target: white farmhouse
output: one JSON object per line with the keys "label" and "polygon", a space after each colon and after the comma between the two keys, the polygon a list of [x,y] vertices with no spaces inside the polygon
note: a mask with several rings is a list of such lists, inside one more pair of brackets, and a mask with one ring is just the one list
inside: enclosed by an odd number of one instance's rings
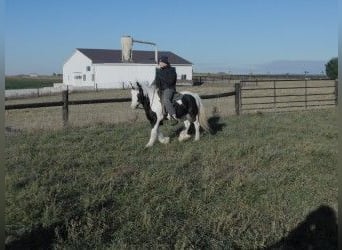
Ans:
{"label": "white farmhouse", "polygon": [[[78,48],[73,54],[65,63],[63,67],[63,82],[65,85],[80,86],[84,86],[98,88],[123,88],[129,86],[129,83],[142,82],[152,82],[154,78],[156,69],[155,55],[155,51],[146,51],[138,50],[130,51],[131,60],[123,60],[122,50],[98,49],[84,49]],[[177,76],[177,83],[182,82],[192,82],[192,77],[193,67],[192,63],[173,53],[168,51],[158,51],[158,57],[167,56],[172,66],[176,68]]]}

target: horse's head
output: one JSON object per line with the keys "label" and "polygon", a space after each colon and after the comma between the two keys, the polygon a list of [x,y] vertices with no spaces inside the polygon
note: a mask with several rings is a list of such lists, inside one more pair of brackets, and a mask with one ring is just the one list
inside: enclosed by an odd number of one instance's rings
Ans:
{"label": "horse's head", "polygon": [[131,83],[131,108],[134,109],[135,109],[142,103],[143,91],[141,86],[137,81],[136,86],[133,86]]}

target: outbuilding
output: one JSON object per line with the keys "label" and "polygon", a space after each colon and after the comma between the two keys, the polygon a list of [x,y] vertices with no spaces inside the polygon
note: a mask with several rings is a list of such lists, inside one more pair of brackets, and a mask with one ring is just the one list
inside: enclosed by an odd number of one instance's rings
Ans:
{"label": "outbuilding", "polygon": [[[80,87],[109,88],[127,88],[131,83],[140,82],[147,82],[151,83],[154,79],[156,67],[155,56],[155,51],[148,51],[138,50],[130,51],[130,56],[129,60],[123,60],[122,50],[100,49],[93,49],[77,48],[70,58],[65,63],[63,67],[63,84]],[[177,83],[184,82],[192,82],[193,66],[191,62],[169,51],[158,51],[158,57],[167,56],[172,66],[176,68],[177,76]]]}

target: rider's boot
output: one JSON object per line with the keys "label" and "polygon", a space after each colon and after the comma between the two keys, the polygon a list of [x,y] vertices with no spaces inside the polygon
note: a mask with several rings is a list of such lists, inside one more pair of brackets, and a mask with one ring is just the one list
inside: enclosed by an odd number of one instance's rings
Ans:
{"label": "rider's boot", "polygon": [[177,124],[178,124],[179,120],[176,116],[175,114],[171,116],[170,117],[171,122],[172,120],[171,125],[173,126]]}

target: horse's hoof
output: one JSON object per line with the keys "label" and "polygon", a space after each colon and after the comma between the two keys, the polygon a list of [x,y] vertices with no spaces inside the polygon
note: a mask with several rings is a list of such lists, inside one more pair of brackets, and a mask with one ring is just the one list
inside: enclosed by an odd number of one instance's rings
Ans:
{"label": "horse's hoof", "polygon": [[186,135],[182,134],[178,137],[178,139],[180,142],[185,141],[191,138],[191,136],[187,134]]}
{"label": "horse's hoof", "polygon": [[170,138],[169,137],[165,137],[163,141],[163,144],[168,144],[170,142]]}
{"label": "horse's hoof", "polygon": [[153,144],[147,144],[146,143],[145,148],[149,148],[153,146]]}

